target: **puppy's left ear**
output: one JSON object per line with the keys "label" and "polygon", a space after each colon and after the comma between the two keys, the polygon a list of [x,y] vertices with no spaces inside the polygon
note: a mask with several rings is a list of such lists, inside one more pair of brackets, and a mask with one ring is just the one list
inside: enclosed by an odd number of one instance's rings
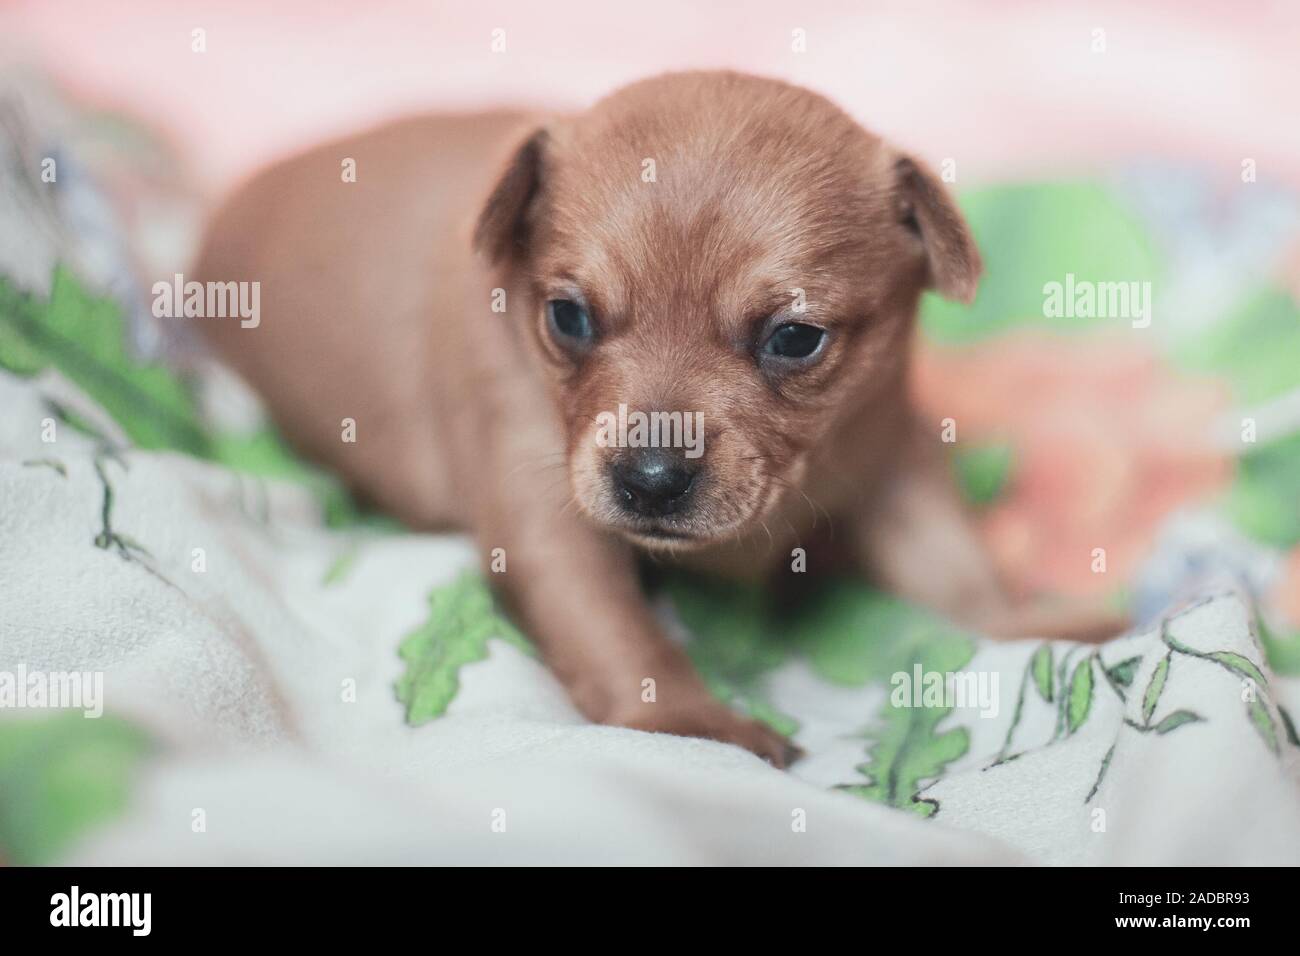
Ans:
{"label": "puppy's left ear", "polygon": [[916,235],[924,246],[928,265],[928,285],[947,298],[970,304],[975,296],[982,267],[980,255],[964,219],[942,182],[934,173],[914,159],[904,156],[894,162],[895,186],[895,209],[898,220]]}
{"label": "puppy's left ear", "polygon": [[473,246],[493,264],[498,264],[526,248],[532,220],[530,213],[540,190],[548,136],[545,129],[537,129],[517,147],[497,181],[479,216],[473,235]]}

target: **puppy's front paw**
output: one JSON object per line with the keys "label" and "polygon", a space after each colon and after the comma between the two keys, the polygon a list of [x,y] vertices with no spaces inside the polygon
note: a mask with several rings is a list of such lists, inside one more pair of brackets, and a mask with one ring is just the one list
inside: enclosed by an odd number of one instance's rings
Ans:
{"label": "puppy's front paw", "polygon": [[752,752],[778,768],[783,769],[804,755],[802,749],[766,725],[742,716],[710,696],[686,705],[673,705],[662,702],[640,704],[637,709],[616,716],[607,722],[632,729],[691,737],[699,737],[738,745]]}

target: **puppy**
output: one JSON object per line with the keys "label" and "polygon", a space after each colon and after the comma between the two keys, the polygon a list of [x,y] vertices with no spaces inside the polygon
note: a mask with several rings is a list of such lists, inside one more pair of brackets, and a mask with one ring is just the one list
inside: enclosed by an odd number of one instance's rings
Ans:
{"label": "puppy", "polygon": [[[1112,632],[1119,622],[1093,613],[1048,614],[1014,603],[1001,589],[949,479],[936,430],[920,422],[908,399],[908,370],[918,298],[925,287],[966,303],[975,295],[981,260],[961,215],[933,173],[863,129],[823,97],[781,82],[728,73],[701,72],[658,77],[623,88],[580,115],[545,119],[512,113],[414,118],[313,150],[266,170],[237,192],[210,224],[193,279],[261,282],[262,322],[254,329],[215,319],[203,325],[220,352],[263,394],[282,431],[303,450],[338,471],[358,493],[416,528],[470,530],[504,600],[581,711],[595,722],[734,742],[783,767],[796,753],[782,736],[718,703],[653,614],[638,584],[638,553],[712,574],[751,579],[790,572],[792,548],[804,546],[814,567],[831,563],[817,536],[833,529],[836,548],[861,574],[965,624],[1002,635],[1092,636]],[[355,442],[342,441],[342,420],[355,421]],[[641,699],[646,679],[655,681],[655,702]]]}

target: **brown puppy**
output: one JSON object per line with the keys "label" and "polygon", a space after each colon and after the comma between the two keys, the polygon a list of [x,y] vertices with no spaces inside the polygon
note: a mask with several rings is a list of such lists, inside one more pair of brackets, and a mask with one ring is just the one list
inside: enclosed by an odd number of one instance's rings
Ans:
{"label": "brown puppy", "polygon": [[[817,95],[782,83],[725,72],[658,77],[624,88],[581,115],[540,122],[515,113],[414,119],[320,148],[269,169],[243,188],[214,220],[193,279],[261,282],[262,322],[254,329],[218,319],[203,323],[227,358],[263,393],[288,437],[344,475],[360,493],[418,528],[466,528],[475,534],[498,587],[582,712],[595,721],[735,742],[782,766],[792,755],[785,739],[716,701],[656,620],[640,590],[634,561],[639,548],[708,572],[749,577],[789,572],[792,548],[807,546],[834,521],[837,543],[862,571],[897,592],[992,633],[1091,636],[1117,627],[1101,615],[1046,616],[1011,603],[999,586],[951,486],[935,430],[921,426],[908,403],[907,372],[918,296],[926,286],[965,302],[974,296],[981,262],[961,216],[936,178]],[[636,412],[678,413],[637,433]],[[356,421],[356,442],[341,441],[343,418]],[[641,699],[646,679],[655,681],[655,702]]]}

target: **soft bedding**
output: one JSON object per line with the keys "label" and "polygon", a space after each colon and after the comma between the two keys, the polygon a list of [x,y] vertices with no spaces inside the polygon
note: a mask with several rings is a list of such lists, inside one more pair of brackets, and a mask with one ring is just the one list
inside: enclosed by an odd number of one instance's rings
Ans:
{"label": "soft bedding", "polygon": [[[139,347],[170,335],[149,325],[145,294],[107,286],[58,243],[40,246],[42,213],[11,174],[5,181],[4,246],[24,255],[0,266],[0,854],[15,863],[593,863],[1078,864],[1295,863],[1300,849],[1300,447],[1300,311],[1285,289],[1258,277],[1165,321],[1188,270],[1177,244],[1199,214],[1195,201],[1152,213],[1149,182],[1006,185],[962,197],[989,264],[990,281],[970,311],[929,303],[918,386],[927,409],[959,423],[954,465],[1004,572],[1028,589],[1106,597],[1133,609],[1135,631],[1101,646],[984,639],[853,581],[828,581],[796,611],[776,609],[762,590],[671,577],[659,585],[656,603],[719,695],[794,737],[808,757],[781,773],[736,747],[587,724],[494,601],[471,545],[459,536],[414,534],[356,508],[336,482],[292,456],[240,384],[205,362]],[[1045,316],[1037,279],[1067,274],[1161,276],[1152,325]],[[1061,413],[1065,407],[1096,409],[1084,422]]]}

